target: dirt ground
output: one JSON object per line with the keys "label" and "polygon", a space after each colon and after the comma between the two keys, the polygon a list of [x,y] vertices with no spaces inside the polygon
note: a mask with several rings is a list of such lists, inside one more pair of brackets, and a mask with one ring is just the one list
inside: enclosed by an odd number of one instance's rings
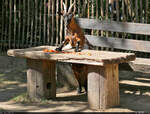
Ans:
{"label": "dirt ground", "polygon": [[[25,96],[27,90],[26,87],[26,67],[25,60],[23,59],[15,58],[4,56],[0,56],[0,110],[1,112],[6,111],[13,111],[38,112],[90,112],[97,112],[94,110],[89,110],[87,102],[87,98],[85,94],[77,95],[75,90],[69,91],[68,92],[64,91],[64,88],[57,88],[57,96],[56,100],[44,100],[33,102],[28,102],[28,100],[25,101],[23,96]],[[150,74],[139,73],[139,72],[120,71],[119,73],[120,87],[120,106],[112,108],[105,110],[99,110],[97,111],[108,112],[131,112],[135,111],[150,112]]]}

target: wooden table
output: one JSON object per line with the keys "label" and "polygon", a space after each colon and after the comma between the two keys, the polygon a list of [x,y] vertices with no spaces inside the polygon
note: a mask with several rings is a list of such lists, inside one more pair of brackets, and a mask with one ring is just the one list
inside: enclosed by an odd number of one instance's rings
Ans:
{"label": "wooden table", "polygon": [[[57,47],[49,46],[38,46],[40,47],[36,47],[24,49],[16,49],[8,50],[7,54],[10,56],[26,58],[28,70],[27,71],[27,89],[28,93],[31,98],[45,98],[52,99],[56,97],[56,90],[55,69],[55,63],[58,62],[66,62],[74,64],[83,64],[87,66],[88,71],[88,99],[89,107],[92,109],[105,109],[111,107],[116,106],[120,104],[119,86],[118,71],[118,64],[121,63],[130,61],[135,60],[135,54],[131,53],[127,53],[111,52],[107,51],[85,50],[81,51],[83,52],[71,53],[46,53],[42,51],[45,49],[54,49]],[[73,50],[66,50],[67,52]]]}

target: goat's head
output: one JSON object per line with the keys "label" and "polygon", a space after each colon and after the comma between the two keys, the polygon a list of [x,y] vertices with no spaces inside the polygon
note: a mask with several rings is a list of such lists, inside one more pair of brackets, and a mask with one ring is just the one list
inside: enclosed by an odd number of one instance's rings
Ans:
{"label": "goat's head", "polygon": [[76,8],[75,7],[73,12],[72,13],[72,9],[75,4],[76,3],[71,4],[71,5],[68,10],[67,12],[67,8],[65,4],[63,3],[64,10],[60,12],[58,12],[58,14],[63,16],[65,25],[67,27],[70,23],[72,19],[74,16]]}

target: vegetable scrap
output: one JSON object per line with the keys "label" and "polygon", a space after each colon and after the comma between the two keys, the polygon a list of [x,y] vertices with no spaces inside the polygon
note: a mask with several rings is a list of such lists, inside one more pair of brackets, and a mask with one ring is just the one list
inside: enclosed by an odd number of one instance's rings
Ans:
{"label": "vegetable scrap", "polygon": [[49,52],[54,53],[58,53],[71,54],[84,55],[86,55],[91,56],[92,54],[88,52],[74,52],[62,51],[58,51],[54,50],[50,49],[52,50],[44,49],[43,52]]}
{"label": "vegetable scrap", "polygon": [[57,53],[59,52],[55,50],[51,50],[45,49],[42,51],[47,52],[53,52]]}

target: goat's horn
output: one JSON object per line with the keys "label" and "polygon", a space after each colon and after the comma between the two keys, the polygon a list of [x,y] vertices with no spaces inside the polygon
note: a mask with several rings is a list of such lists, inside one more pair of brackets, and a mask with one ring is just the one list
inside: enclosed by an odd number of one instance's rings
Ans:
{"label": "goat's horn", "polygon": [[74,7],[74,9],[73,13],[74,15],[76,11],[76,7]]}
{"label": "goat's horn", "polygon": [[63,5],[65,13],[67,12],[67,9],[65,3],[63,1]]}
{"label": "goat's horn", "polygon": [[75,4],[75,2],[69,7],[68,12],[69,13],[71,13],[72,8]]}

